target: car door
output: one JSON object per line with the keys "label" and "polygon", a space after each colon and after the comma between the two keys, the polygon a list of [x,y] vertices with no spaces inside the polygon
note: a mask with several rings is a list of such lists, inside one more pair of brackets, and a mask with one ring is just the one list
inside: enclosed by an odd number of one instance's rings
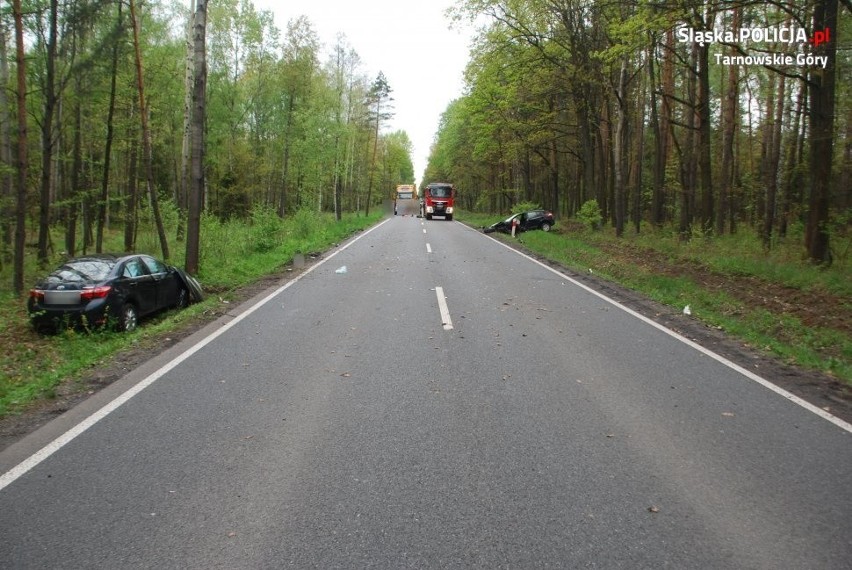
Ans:
{"label": "car door", "polygon": [[173,306],[177,301],[179,290],[179,286],[177,275],[166,265],[162,262],[149,256],[141,256],[142,260],[151,275],[155,285],[155,307],[157,310]]}
{"label": "car door", "polygon": [[534,211],[530,211],[525,214],[525,222],[524,220],[523,228],[525,231],[535,229],[540,225],[541,217],[540,212]]}
{"label": "car door", "polygon": [[157,286],[145,263],[138,257],[132,257],[125,260],[122,275],[127,293],[127,300],[134,303],[139,314],[143,315],[156,310],[157,296]]}

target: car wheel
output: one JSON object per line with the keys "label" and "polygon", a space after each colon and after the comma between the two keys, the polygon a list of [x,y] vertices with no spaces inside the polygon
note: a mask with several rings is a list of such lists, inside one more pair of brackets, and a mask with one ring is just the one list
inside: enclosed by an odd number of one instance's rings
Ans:
{"label": "car wheel", "polygon": [[138,315],[136,307],[131,303],[127,303],[122,307],[119,319],[118,327],[121,332],[131,332],[137,328],[138,322]]}
{"label": "car wheel", "polygon": [[541,227],[542,231],[548,232],[551,228],[550,224],[546,223],[543,223]]}
{"label": "car wheel", "polygon": [[447,215],[446,218],[447,221],[452,221],[453,219],[453,215]]}
{"label": "car wheel", "polygon": [[189,295],[188,291],[185,287],[181,287],[179,291],[178,297],[176,302],[175,307],[179,309],[185,309],[189,304]]}

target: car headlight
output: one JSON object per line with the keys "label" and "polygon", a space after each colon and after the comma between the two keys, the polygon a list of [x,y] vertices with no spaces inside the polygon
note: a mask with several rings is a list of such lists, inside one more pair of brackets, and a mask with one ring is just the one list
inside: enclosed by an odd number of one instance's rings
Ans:
{"label": "car headlight", "polygon": [[453,207],[448,207],[447,206],[446,211],[448,214],[452,214],[453,212]]}
{"label": "car headlight", "polygon": [[433,213],[433,207],[431,206],[427,206],[426,209],[427,213]]}

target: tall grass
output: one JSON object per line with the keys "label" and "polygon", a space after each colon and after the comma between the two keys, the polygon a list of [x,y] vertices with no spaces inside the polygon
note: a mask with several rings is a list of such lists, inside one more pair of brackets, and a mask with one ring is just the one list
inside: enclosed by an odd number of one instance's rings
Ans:
{"label": "tall grass", "polygon": [[[350,214],[338,222],[333,215],[304,210],[282,220],[270,209],[257,208],[248,221],[236,220],[223,221],[211,216],[203,216],[201,228],[201,258],[198,278],[205,290],[216,293],[202,303],[180,312],[173,311],[147,322],[133,333],[65,331],[55,336],[45,337],[36,334],[28,324],[24,298],[11,293],[11,267],[4,267],[0,274],[0,413],[0,417],[23,409],[35,400],[53,397],[59,384],[72,382],[85,371],[124,349],[154,347],[164,334],[209,309],[232,290],[275,272],[291,262],[295,253],[320,252],[378,221],[382,213],[369,216]],[[157,233],[144,224],[137,235],[137,251],[161,257]],[[26,266],[26,283],[32,283],[47,270],[37,268],[34,255],[29,254]],[[123,248],[123,231],[108,232],[105,250],[115,252]],[[172,265],[182,266],[185,254],[182,241],[170,243]],[[175,236],[177,218],[165,207],[170,236]],[[53,257],[51,266],[58,264],[65,256],[60,252]],[[53,243],[62,243],[62,236],[56,234]]]}

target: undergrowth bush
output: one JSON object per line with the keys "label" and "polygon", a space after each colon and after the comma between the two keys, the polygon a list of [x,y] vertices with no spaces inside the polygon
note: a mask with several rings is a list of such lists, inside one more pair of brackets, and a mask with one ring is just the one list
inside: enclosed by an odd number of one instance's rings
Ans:
{"label": "undergrowth bush", "polygon": [[283,226],[283,221],[272,208],[265,206],[255,206],[251,212],[251,228],[252,250],[258,253],[264,253],[272,250],[281,242]]}
{"label": "undergrowth bush", "polygon": [[576,216],[577,219],[593,230],[600,229],[603,221],[603,218],[601,210],[596,200],[592,199],[585,202],[581,207]]}

